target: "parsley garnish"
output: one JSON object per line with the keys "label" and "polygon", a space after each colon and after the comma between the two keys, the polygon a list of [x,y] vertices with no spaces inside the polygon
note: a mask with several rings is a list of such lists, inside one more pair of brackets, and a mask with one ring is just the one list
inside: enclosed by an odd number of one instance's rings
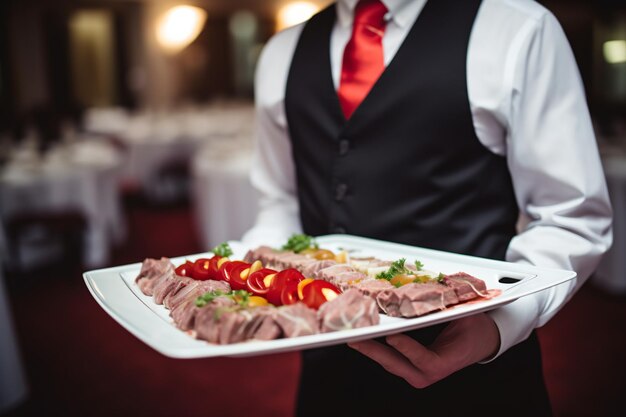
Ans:
{"label": "parsley garnish", "polygon": [[224,242],[215,247],[212,252],[216,255],[222,257],[227,257],[233,254],[232,250],[227,242]]}
{"label": "parsley garnish", "polygon": [[204,294],[198,297],[195,301],[195,305],[198,307],[203,307],[211,302],[215,299],[221,296],[223,296],[229,294],[219,290],[214,290],[216,291],[211,291]]}
{"label": "parsley garnish", "polygon": [[282,250],[289,250],[298,253],[310,248],[318,249],[318,245],[313,237],[305,234],[293,234],[288,240],[286,244],[282,246]]}
{"label": "parsley garnish", "polygon": [[250,293],[244,290],[240,290],[225,292],[219,290],[215,290],[206,293],[198,297],[195,301],[195,305],[198,307],[203,307],[210,303],[217,298],[223,296],[230,298],[237,303],[237,305],[241,307],[245,307],[248,305]]}
{"label": "parsley garnish", "polygon": [[436,279],[436,281],[440,284],[446,284],[446,275],[445,275],[442,273],[440,273]]}
{"label": "parsley garnish", "polygon": [[376,275],[376,278],[379,279],[391,280],[394,276],[402,274],[413,274],[413,272],[407,269],[405,265],[406,259],[402,258],[393,262],[387,271],[382,272]]}
{"label": "parsley garnish", "polygon": [[233,291],[228,295],[240,306],[245,307],[247,306],[249,301],[250,293],[245,290],[235,290],[237,291]]}
{"label": "parsley garnish", "polygon": [[[405,264],[406,260],[404,257],[398,260],[393,262],[387,271],[382,272],[376,275],[376,279],[384,279],[389,281],[393,279],[396,275],[412,275],[416,276],[414,283],[421,283],[428,282],[429,278],[424,275],[419,275],[415,272],[423,270],[423,264],[419,261],[415,261],[414,263],[416,271],[407,268]],[[396,286],[400,286],[397,283]]]}
{"label": "parsley garnish", "polygon": [[431,281],[431,279],[429,276],[425,275],[418,275],[413,281],[413,283],[426,283]]}

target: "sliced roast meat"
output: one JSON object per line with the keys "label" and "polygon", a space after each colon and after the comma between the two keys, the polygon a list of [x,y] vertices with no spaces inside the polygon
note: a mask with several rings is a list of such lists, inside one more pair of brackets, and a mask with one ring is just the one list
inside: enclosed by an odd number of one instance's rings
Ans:
{"label": "sliced roast meat", "polygon": [[193,300],[187,300],[184,302],[177,304],[177,306],[170,311],[170,315],[177,327],[184,331],[190,330],[194,328],[195,319],[196,315],[199,311],[199,309],[195,304],[195,299]]}
{"label": "sliced roast meat", "polygon": [[[236,304],[230,297],[218,297],[206,306],[201,308],[196,306],[195,301],[201,295],[211,290],[207,291],[208,285],[205,285],[210,281],[197,281],[182,289],[174,298],[181,297],[175,300],[169,302],[175,302],[169,314],[173,319],[176,325],[183,330],[190,330],[194,328],[197,314],[206,308],[213,307],[231,306]],[[189,289],[192,288],[182,297],[180,293]]]}
{"label": "sliced roast meat", "polygon": [[272,263],[271,262],[271,267],[280,270],[292,268],[298,269],[314,260],[303,255],[293,253],[289,252],[285,252],[281,253],[277,253]]}
{"label": "sliced roast meat", "polygon": [[299,302],[294,304],[277,308],[276,315],[276,322],[280,327],[285,337],[294,337],[315,334],[319,332],[318,327],[317,312],[302,303]]}
{"label": "sliced roast meat", "polygon": [[217,315],[215,323],[219,330],[219,337],[216,343],[223,344],[239,343],[245,341],[246,334],[245,330],[248,325],[253,319],[253,315],[250,310],[242,309],[234,309],[227,307],[217,308],[216,315]]}
{"label": "sliced roast meat", "polygon": [[190,283],[186,286],[182,288],[175,294],[170,295],[164,302],[167,308],[173,311],[180,305],[190,300],[195,301],[196,298],[203,294],[202,290],[200,287],[200,281],[195,281]]}
{"label": "sliced roast meat", "polygon": [[374,279],[370,278],[357,283],[352,287],[359,291],[363,294],[372,298],[375,299],[381,291],[395,288],[389,281],[382,279]]}
{"label": "sliced roast meat", "polygon": [[214,291],[230,292],[231,288],[228,282],[224,281],[212,280],[207,280],[203,281],[199,281],[199,287],[204,293]]}
{"label": "sliced roast meat", "polygon": [[460,302],[467,301],[479,297],[487,297],[487,289],[484,281],[464,272],[457,273],[445,276],[444,280],[445,284],[454,289],[455,292]]}
{"label": "sliced roast meat", "polygon": [[190,300],[193,301],[200,296],[208,292],[215,291],[229,292],[231,290],[230,286],[227,282],[211,280],[202,281],[192,280],[185,286],[178,290],[175,294],[171,293],[164,301],[165,306],[173,310],[180,304]]}
{"label": "sliced roast meat", "polygon": [[260,247],[248,251],[245,256],[244,259],[245,262],[252,263],[257,260],[261,261],[265,265],[269,264],[269,261],[275,256],[276,250],[268,246],[260,246]]}
{"label": "sliced roast meat", "polygon": [[266,246],[262,246],[256,249],[248,251],[244,259],[247,262],[253,262],[259,260],[266,267],[279,270],[294,268],[302,272],[306,268],[310,265],[319,261],[304,255],[295,253],[288,251],[279,251]]}
{"label": "sliced roast meat", "polygon": [[220,324],[221,320],[225,314],[229,313],[228,309],[237,309],[235,301],[228,297],[218,297],[203,307],[198,307],[193,303],[195,308],[194,313],[194,319],[191,327],[196,331],[196,338],[208,341],[212,343],[220,343],[222,330]]}
{"label": "sliced roast meat", "polygon": [[354,270],[348,271],[339,273],[333,277],[329,279],[330,282],[340,288],[342,291],[350,288],[364,280],[369,279],[367,275],[361,272]]}
{"label": "sliced roast meat", "polygon": [[152,296],[154,286],[158,283],[159,279],[165,277],[169,270],[174,271],[174,266],[168,258],[164,257],[158,260],[150,258],[144,260],[140,272],[135,280],[142,293],[148,296]]}
{"label": "sliced roast meat", "polygon": [[377,303],[371,298],[362,294],[357,289],[350,289],[332,300],[323,304],[318,311],[321,332],[329,332],[356,328],[370,326],[378,324],[380,320]]}
{"label": "sliced roast meat", "polygon": [[314,277],[320,270],[337,264],[337,262],[333,260],[317,260],[305,266],[300,272],[306,277]]}
{"label": "sliced roast meat", "polygon": [[163,276],[158,279],[153,288],[153,296],[156,304],[163,304],[165,298],[169,296],[172,292],[176,292],[193,280],[190,278],[177,276],[172,268],[172,270],[166,272]]}
{"label": "sliced roast meat", "polygon": [[316,273],[315,278],[324,280],[330,282],[332,282],[335,277],[340,274],[346,272],[356,272],[355,268],[351,267],[350,265],[344,264],[336,264],[320,270]]}
{"label": "sliced roast meat", "polygon": [[[271,340],[279,338],[282,336],[282,331],[276,320],[276,309],[273,307],[267,307],[267,310],[260,311],[257,319],[260,323],[256,328],[252,337],[252,339],[263,340]],[[264,307],[261,307],[256,310],[265,309]]]}
{"label": "sliced roast meat", "polygon": [[170,299],[180,292],[184,288],[198,281],[191,278],[186,277],[176,276],[178,278],[175,286],[172,286],[169,290],[166,296],[164,297],[162,302],[165,307],[169,309],[170,308]]}
{"label": "sliced roast meat", "polygon": [[247,341],[249,339],[264,340],[272,340],[280,337],[282,333],[280,328],[275,320],[276,312],[276,308],[272,306],[265,306],[263,307],[257,307],[249,309],[251,317],[244,329],[244,337]]}
{"label": "sliced roast meat", "polygon": [[202,308],[197,308],[195,318],[194,327],[196,334],[196,338],[213,343],[218,343],[219,339],[220,329],[217,323],[215,314],[217,307],[213,307],[209,305]]}
{"label": "sliced roast meat", "polygon": [[459,302],[458,297],[453,289],[444,285],[433,283],[411,283],[398,288],[384,290],[379,293],[376,300],[380,308],[388,315],[394,317],[417,317],[438,310],[443,310],[448,306]]}
{"label": "sliced roast meat", "polygon": [[271,340],[280,337],[281,330],[274,320],[276,308],[272,307],[258,307],[247,309],[226,303],[213,302],[208,305],[199,309],[195,323],[196,337],[213,343],[224,344],[239,343],[250,339]]}

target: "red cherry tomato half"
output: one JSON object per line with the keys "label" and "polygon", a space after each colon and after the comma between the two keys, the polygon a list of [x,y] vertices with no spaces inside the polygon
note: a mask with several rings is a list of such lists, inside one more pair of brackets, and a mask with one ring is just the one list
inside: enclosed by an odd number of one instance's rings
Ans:
{"label": "red cherry tomato half", "polygon": [[[281,297],[283,288],[290,282],[298,284],[297,283],[304,279],[304,277],[298,270],[291,268],[281,271],[276,274],[269,287],[266,297],[269,302],[277,306],[281,305]],[[297,285],[296,287],[296,298],[297,296]]]}
{"label": "red cherry tomato half", "polygon": [[215,280],[219,280],[218,262],[223,257],[216,255],[211,258],[210,257],[209,266],[209,278]]}
{"label": "red cherry tomato half", "polygon": [[219,279],[219,275],[217,263],[222,258],[218,256],[214,256],[210,258],[200,258],[194,262],[193,277],[199,280],[209,280],[207,279],[217,280]]}
{"label": "red cherry tomato half", "polygon": [[229,260],[222,262],[222,263],[218,268],[215,274],[216,278],[214,279],[219,280],[227,280],[227,278],[225,274],[225,267],[234,261],[230,261]]}
{"label": "red cherry tomato half", "polygon": [[186,261],[185,263],[178,266],[175,270],[176,275],[187,277],[192,277],[193,267],[194,269],[194,263],[190,261]]}
{"label": "red cherry tomato half", "polygon": [[276,274],[277,271],[267,268],[263,268],[259,270],[250,274],[246,282],[247,290],[252,293],[256,295],[264,296],[269,291],[269,287],[265,285],[264,278],[271,274]]}
{"label": "red cherry tomato half", "polygon": [[299,301],[297,287],[298,289],[298,282],[294,281],[291,281],[286,283],[281,292],[280,300],[282,305],[290,305],[295,303]]}
{"label": "red cherry tomato half", "polygon": [[[250,269],[250,264],[246,264],[244,265],[238,265],[232,268],[230,272],[230,287],[234,290],[247,290],[248,288],[246,284],[248,280],[248,275],[250,271],[245,271]],[[241,276],[245,273],[245,276]]]}
{"label": "red cherry tomato half", "polygon": [[281,286],[288,282],[299,282],[305,278],[298,270],[293,268],[289,268],[279,272],[276,276],[274,281],[272,281],[272,285],[277,285]]}
{"label": "red cherry tomato half", "polygon": [[201,258],[194,261],[193,268],[191,274],[192,277],[197,280],[206,280],[211,279],[210,263],[210,259],[206,258]]}
{"label": "red cherry tomato half", "polygon": [[251,264],[245,262],[239,261],[232,261],[230,262],[226,262],[223,266],[223,275],[225,279],[230,285],[233,290],[246,289],[246,280],[241,278],[241,274],[246,268],[250,268]]}
{"label": "red cherry tomato half", "polygon": [[314,309],[318,309],[323,304],[341,294],[341,291],[334,285],[328,282],[321,280],[315,280],[302,288],[303,299],[302,300],[307,306]]}

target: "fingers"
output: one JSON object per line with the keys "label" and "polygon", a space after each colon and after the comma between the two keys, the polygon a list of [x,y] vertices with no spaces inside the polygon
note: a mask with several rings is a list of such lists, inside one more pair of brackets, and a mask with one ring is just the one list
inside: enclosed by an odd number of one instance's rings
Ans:
{"label": "fingers", "polygon": [[417,368],[427,371],[437,362],[439,358],[437,354],[410,337],[403,334],[397,334],[386,337],[387,343],[398,351],[406,358]]}
{"label": "fingers", "polygon": [[[347,345],[380,364],[385,370],[404,379],[415,388],[423,388],[435,382],[430,376],[425,374],[408,359],[405,355],[401,353],[394,347],[393,348],[371,340],[359,342],[351,343]],[[404,348],[409,346],[402,346]]]}
{"label": "fingers", "polygon": [[350,343],[349,346],[376,361],[388,371],[397,374],[396,370],[410,365],[405,358],[393,349],[378,342],[371,340],[354,343]]}
{"label": "fingers", "polygon": [[493,354],[497,351],[499,344],[499,333],[497,327],[491,318],[484,314],[480,314],[458,320],[448,325],[428,348],[411,338],[402,334],[392,335],[387,337],[388,346],[371,340],[348,344],[353,348],[377,362],[389,372],[401,377],[417,388],[423,388],[461,369]]}
{"label": "fingers", "polygon": [[408,336],[402,334],[398,334],[387,337],[387,343],[394,348],[408,360],[414,368],[418,369],[422,375],[424,380],[430,384],[435,382],[452,373],[454,370],[450,368],[449,363],[442,358],[436,351],[426,347]]}

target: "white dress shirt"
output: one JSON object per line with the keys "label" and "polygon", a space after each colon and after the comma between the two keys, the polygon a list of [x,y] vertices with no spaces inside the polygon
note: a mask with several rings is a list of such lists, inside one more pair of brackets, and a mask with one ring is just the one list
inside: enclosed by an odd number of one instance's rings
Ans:
{"label": "white dress shirt", "polygon": [[[522,218],[519,234],[510,241],[505,260],[577,271],[578,279],[534,295],[525,297],[489,313],[499,328],[501,340],[500,354],[515,344],[527,338],[532,330],[546,323],[588,278],[611,243],[611,210],[604,177],[581,80],[574,57],[562,29],[553,15],[542,6],[531,0],[484,0],[478,12],[470,38],[467,59],[467,87],[474,127],[479,141],[493,153],[506,156]],[[255,87],[257,115],[257,151],[251,174],[252,182],[261,193],[261,209],[256,224],[242,239],[249,244],[282,244],[290,234],[301,231],[294,166],[284,106],[286,82],[292,56],[303,26],[299,25],[276,34],[266,46],[258,64]],[[427,0],[382,0],[389,10],[383,44],[385,65],[392,59]],[[333,81],[338,87],[343,51],[351,35],[353,10],[358,0],[338,0],[337,19],[331,37],[330,51]]]}

